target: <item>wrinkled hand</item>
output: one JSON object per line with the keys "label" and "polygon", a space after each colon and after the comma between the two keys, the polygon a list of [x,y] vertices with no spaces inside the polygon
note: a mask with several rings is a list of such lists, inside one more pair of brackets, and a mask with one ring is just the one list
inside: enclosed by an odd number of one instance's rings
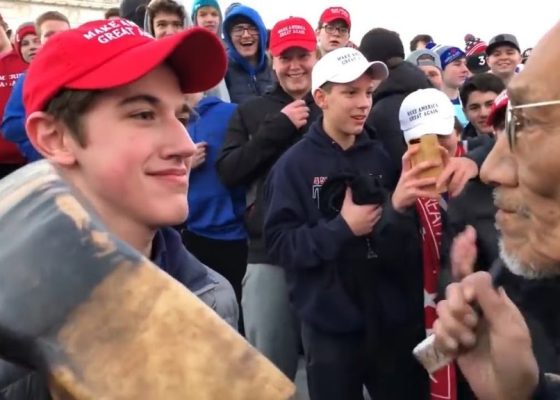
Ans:
{"label": "wrinkled hand", "polygon": [[452,276],[455,281],[459,281],[474,272],[474,266],[477,258],[476,235],[475,229],[471,226],[467,226],[463,232],[456,236],[451,247],[451,254],[450,252]]}
{"label": "wrinkled hand", "polygon": [[200,143],[196,143],[196,150],[194,155],[193,156],[192,165],[192,169],[195,169],[202,165],[205,162],[207,153],[207,143],[205,142],[198,142]]}
{"label": "wrinkled hand", "polygon": [[413,146],[403,155],[402,162],[402,170],[400,178],[394,191],[392,197],[392,204],[394,209],[398,212],[403,212],[409,207],[413,206],[418,198],[438,198],[439,194],[435,193],[429,189],[436,184],[436,178],[421,178],[421,174],[430,169],[441,165],[436,161],[428,161],[422,162],[412,168],[411,159],[419,150],[419,146]]}
{"label": "wrinkled hand", "polygon": [[479,175],[478,167],[474,161],[464,157],[450,157],[446,151],[444,157],[446,157],[444,170],[439,177],[437,183],[437,187],[442,187],[446,186],[451,197],[454,197],[460,194],[469,180]]}
{"label": "wrinkled hand", "polygon": [[358,205],[353,202],[351,188],[346,188],[345,196],[340,214],[352,231],[355,236],[363,236],[372,232],[374,227],[381,217],[382,209],[381,205]]}
{"label": "wrinkled hand", "polygon": [[[435,345],[438,350],[457,357],[458,364],[478,399],[485,400],[528,400],[538,384],[538,367],[532,351],[531,340],[527,326],[520,312],[501,288],[497,290],[493,288],[490,273],[478,272],[468,276],[460,283],[449,284],[446,293],[446,299],[437,304],[438,320],[434,323]],[[472,304],[478,304],[482,312],[481,317],[474,309]]]}
{"label": "wrinkled hand", "polygon": [[287,116],[295,127],[299,129],[306,125],[309,117],[310,110],[307,106],[304,100],[298,99],[285,106],[285,107],[280,111]]}

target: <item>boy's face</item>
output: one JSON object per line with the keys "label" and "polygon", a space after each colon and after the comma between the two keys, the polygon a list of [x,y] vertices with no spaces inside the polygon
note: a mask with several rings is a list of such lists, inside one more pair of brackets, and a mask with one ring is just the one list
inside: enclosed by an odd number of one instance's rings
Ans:
{"label": "boy's face", "polygon": [[443,86],[443,82],[442,73],[440,69],[434,66],[428,65],[421,65],[417,67],[419,68],[424,72],[425,76],[429,79],[433,86],[439,90],[441,90]]}
{"label": "boy's face", "polygon": [[255,58],[258,56],[259,44],[259,30],[254,24],[246,22],[241,22],[232,26],[230,34],[232,43],[235,49],[241,57],[248,59]]}
{"label": "boy's face", "polygon": [[159,12],[155,14],[152,22],[154,34],[154,37],[157,39],[172,35],[182,30],[184,21],[182,21],[178,15],[174,13]]}
{"label": "boy's face", "polygon": [[446,66],[443,72],[443,81],[446,86],[450,88],[454,88],[458,89],[462,86],[469,75],[469,71],[466,62],[466,58],[463,57],[453,61]]}
{"label": "boy's face", "polygon": [[183,222],[188,214],[187,195],[191,158],[196,149],[183,123],[188,119],[189,111],[175,75],[168,66],[160,66],[137,81],[125,86],[110,90],[103,94],[82,117],[81,123],[85,137],[85,148],[71,138],[69,146],[75,161],[66,170],[70,179],[83,193],[102,217],[152,229]]}
{"label": "boy's face", "polygon": [[450,157],[454,157],[456,153],[457,149],[458,141],[458,137],[454,132],[453,134],[447,135],[438,135],[438,141],[440,145],[441,146],[445,148],[449,154]]}
{"label": "boy's face", "polygon": [[39,38],[36,34],[31,33],[24,36],[21,42],[21,51],[22,57],[26,63],[30,63],[35,56],[40,47],[40,43]]}
{"label": "boy's face", "polygon": [[320,47],[326,53],[341,47],[345,47],[348,43],[350,35],[350,30],[347,24],[342,20],[336,20],[327,24],[323,23],[321,28],[316,32]]}
{"label": "boy's face", "polygon": [[209,30],[215,34],[218,34],[220,25],[220,16],[219,12],[216,8],[208,6],[200,8],[197,12],[197,25],[205,28]]}
{"label": "boy's face", "polygon": [[487,62],[492,72],[498,75],[504,75],[513,74],[517,66],[517,65],[521,63],[522,59],[520,52],[515,48],[511,46],[507,45],[503,45],[495,48],[492,52],[487,58]]}
{"label": "boy's face", "polygon": [[59,32],[65,31],[70,29],[69,24],[64,21],[56,20],[45,20],[38,28],[40,36],[40,41],[41,45],[44,45],[50,37]]}
{"label": "boy's face", "polygon": [[301,48],[290,48],[282,52],[281,56],[273,57],[273,67],[280,85],[284,90],[294,98],[303,96],[311,90],[311,73],[316,60],[316,56],[315,52],[310,52]]}
{"label": "boy's face", "polygon": [[483,134],[490,134],[493,132],[493,128],[487,124],[488,117],[491,111],[494,101],[498,95],[497,93],[491,91],[483,92],[476,90],[469,94],[467,104],[464,105],[464,109],[466,116],[470,123],[474,126],[478,133]]}
{"label": "boy's face", "polygon": [[367,117],[372,106],[372,94],[381,81],[373,79],[364,73],[361,77],[354,81],[346,84],[333,84],[330,91],[317,90],[315,94],[315,99],[318,105],[322,108],[324,117],[325,123],[341,134],[350,135],[359,135],[363,130]]}

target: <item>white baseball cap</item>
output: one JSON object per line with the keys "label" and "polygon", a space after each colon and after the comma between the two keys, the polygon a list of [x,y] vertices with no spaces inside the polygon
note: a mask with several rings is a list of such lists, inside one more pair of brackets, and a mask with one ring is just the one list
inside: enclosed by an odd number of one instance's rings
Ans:
{"label": "white baseball cap", "polygon": [[349,83],[361,77],[370,68],[374,78],[382,80],[388,77],[388,67],[381,61],[368,62],[364,55],[358,50],[348,47],[344,47],[333,50],[322,57],[315,65],[312,71],[312,91],[313,93],[319,88],[327,82],[340,83]]}
{"label": "white baseball cap", "polygon": [[454,108],[450,100],[446,94],[439,90],[434,88],[418,90],[408,95],[403,101],[400,108],[399,115],[400,125],[407,143],[413,140],[418,139],[422,136],[427,134],[446,135],[451,135],[453,131],[455,119],[455,113]]}

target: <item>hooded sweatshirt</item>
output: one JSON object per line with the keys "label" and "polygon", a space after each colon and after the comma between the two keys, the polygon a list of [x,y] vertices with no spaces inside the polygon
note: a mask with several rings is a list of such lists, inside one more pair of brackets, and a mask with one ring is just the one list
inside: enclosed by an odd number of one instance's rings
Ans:
{"label": "hooded sweatshirt", "polygon": [[[231,99],[232,103],[242,103],[251,98],[251,97],[263,95],[273,89],[275,81],[272,70],[268,63],[268,59],[266,53],[266,49],[268,34],[265,25],[257,11],[249,7],[243,5],[239,5],[232,9],[226,17],[223,24],[224,35],[224,39],[227,45],[228,61],[228,68],[225,79]],[[238,53],[233,44],[231,37],[231,31],[234,22],[242,18],[250,21],[258,28],[259,34],[259,38],[257,55],[258,59],[255,67]]]}
{"label": "hooded sweatshirt", "polygon": [[[265,183],[265,211],[264,234],[268,253],[272,261],[285,269],[292,302],[302,320],[325,332],[334,333],[356,332],[364,328],[365,312],[357,305],[355,297],[363,289],[373,297],[376,311],[402,321],[408,313],[408,299],[393,282],[400,273],[410,275],[409,271],[402,271],[394,261],[400,257],[403,245],[394,241],[397,236],[392,233],[411,223],[412,219],[393,210],[389,199],[384,205],[383,215],[369,239],[355,236],[340,214],[331,219],[322,214],[319,205],[323,194],[321,187],[335,175],[342,173],[377,175],[386,189],[394,187],[397,177],[388,156],[380,142],[372,139],[364,132],[357,137],[354,145],[345,151],[326,134],[320,118],[301,139],[282,155],[272,169]],[[371,249],[375,252],[376,256],[370,256]]]}
{"label": "hooded sweatshirt", "polygon": [[[19,55],[15,49],[10,52],[0,57],[0,121],[7,116],[9,110],[4,111],[9,104],[9,100],[17,88],[16,83],[28,66]],[[8,139],[4,124],[0,129],[2,135],[0,138],[0,164],[23,165],[25,161],[17,146]],[[25,112],[23,112],[23,119],[25,116]]]}
{"label": "hooded sweatshirt", "polygon": [[[215,8],[218,12],[219,16],[218,37],[222,40],[222,34],[223,16],[217,0],[195,0],[193,6],[191,15],[194,26],[198,26],[197,21],[197,14],[199,9],[203,7],[211,7]],[[209,97],[217,97],[225,102],[229,102],[231,101],[228,89],[224,79],[222,79],[219,84],[205,93]]]}
{"label": "hooded sweatshirt", "polygon": [[19,26],[16,32],[14,39],[14,46],[15,50],[24,63],[25,61],[21,52],[22,42],[25,37],[30,34],[36,35],[36,31],[35,26],[33,22],[28,22]]}
{"label": "hooded sweatshirt", "polygon": [[245,191],[244,187],[227,188],[219,178],[215,164],[218,153],[224,141],[229,120],[236,108],[235,104],[226,103],[215,97],[206,97],[201,100],[196,108],[199,117],[188,125],[188,132],[195,143],[204,141],[208,144],[206,161],[199,167],[191,171],[188,196],[189,214],[187,221],[187,229],[195,234],[217,240],[241,240],[247,237],[243,221],[245,209]]}

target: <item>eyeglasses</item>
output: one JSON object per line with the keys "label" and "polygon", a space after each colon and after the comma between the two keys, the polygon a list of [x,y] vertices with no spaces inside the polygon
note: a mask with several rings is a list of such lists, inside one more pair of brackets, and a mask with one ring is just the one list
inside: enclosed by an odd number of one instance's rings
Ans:
{"label": "eyeglasses", "polygon": [[347,35],[349,32],[349,28],[344,26],[338,26],[330,25],[326,24],[321,27],[329,34],[334,34],[338,31],[340,35]]}
{"label": "eyeglasses", "polygon": [[246,30],[250,36],[256,36],[259,34],[259,30],[256,26],[248,25],[236,25],[232,28],[231,32],[231,36],[241,36],[243,35]]}
{"label": "eyeglasses", "polygon": [[516,141],[523,124],[515,113],[515,110],[529,108],[548,106],[555,105],[560,105],[560,100],[551,100],[553,101],[548,101],[524,104],[515,106],[512,106],[509,101],[506,109],[505,122],[505,131],[508,141],[510,149],[513,150]]}

